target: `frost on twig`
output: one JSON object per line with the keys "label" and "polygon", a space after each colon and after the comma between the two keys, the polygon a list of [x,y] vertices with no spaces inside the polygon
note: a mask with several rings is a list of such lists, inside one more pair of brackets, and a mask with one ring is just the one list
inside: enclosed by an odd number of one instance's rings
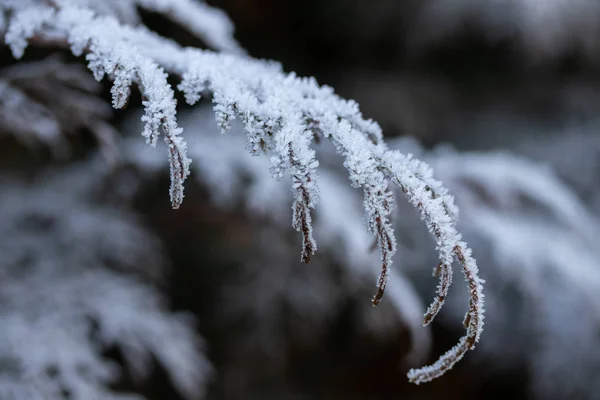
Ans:
{"label": "frost on twig", "polygon": [[[245,53],[234,37],[234,25],[224,11],[210,6],[201,0],[69,0],[70,5],[91,9],[100,15],[108,15],[113,17],[123,24],[138,26],[142,23],[139,9],[161,14],[168,19],[180,25],[198,38],[211,49],[229,53],[241,54]],[[64,0],[43,0],[36,3],[54,4],[64,2]],[[32,3],[37,1],[23,0]]]}
{"label": "frost on twig", "polygon": [[[438,287],[438,295],[429,309],[425,316],[425,324],[430,323],[445,300],[446,292],[451,281],[450,265],[455,257],[460,264],[467,281],[469,292],[469,309],[465,320],[466,336],[462,337],[457,345],[444,354],[437,362],[430,366],[411,370],[408,375],[411,382],[418,383],[426,382],[441,375],[463,357],[466,352],[474,347],[480,336],[483,326],[483,306],[482,281],[478,276],[478,268],[474,260],[471,256],[471,251],[462,240],[455,227],[455,222],[446,210],[449,207],[454,207],[450,200],[443,197],[438,197],[438,191],[448,196],[438,182],[432,181],[430,168],[422,162],[414,160],[397,152],[388,152],[388,161],[390,170],[396,174],[395,181],[411,202],[421,213],[422,218],[437,241],[437,249],[439,253],[440,283]],[[448,268],[448,272],[443,271]]]}
{"label": "frost on twig", "polygon": [[[425,164],[386,148],[379,125],[363,118],[356,103],[339,98],[330,87],[318,85],[314,79],[298,78],[294,73],[284,74],[278,64],[238,56],[182,47],[143,28],[124,25],[113,17],[97,15],[89,9],[78,7],[77,2],[63,0],[41,1],[23,3],[4,2],[4,9],[11,11],[6,41],[16,57],[20,57],[29,43],[66,42],[75,56],[85,54],[89,67],[98,80],[108,75],[113,81],[113,107],[122,107],[129,95],[131,85],[135,83],[142,93],[144,110],[144,137],[153,147],[162,133],[168,146],[171,174],[171,203],[177,209],[183,200],[183,184],[189,173],[190,163],[176,118],[176,101],[167,77],[171,74],[182,80],[178,87],[190,105],[196,102],[207,92],[212,93],[217,121],[226,133],[232,120],[238,119],[243,123],[247,136],[247,147],[254,156],[264,152],[270,157],[272,175],[277,178],[287,175],[292,179],[293,203],[293,225],[303,236],[301,260],[307,262],[315,250],[310,209],[316,207],[319,197],[316,169],[318,165],[314,151],[310,146],[315,136],[329,139],[342,156],[353,187],[362,189],[367,229],[377,239],[381,260],[381,272],[373,304],[379,303],[385,290],[396,245],[391,219],[392,205],[392,185],[398,186],[422,217],[437,242],[441,280],[436,298],[425,318],[428,324],[443,304],[451,279],[450,265],[456,259],[461,265],[467,281],[470,297],[466,336],[435,365],[408,373],[412,382],[419,383],[435,378],[451,367],[478,341],[483,325],[483,297],[474,259],[455,228],[456,212],[453,201]],[[156,7],[158,11],[168,12],[169,8]],[[184,4],[173,0],[170,4]]]}
{"label": "frost on twig", "polygon": [[[583,398],[592,398],[585,393],[596,393],[600,386],[594,372],[600,365],[600,353],[597,349],[597,333],[600,322],[600,302],[597,295],[600,285],[597,238],[600,231],[596,209],[585,205],[594,195],[577,193],[573,188],[578,186],[594,192],[595,174],[573,174],[583,169],[575,168],[560,179],[556,171],[575,163],[586,163],[591,160],[565,159],[565,149],[574,150],[569,154],[579,154],[572,147],[585,145],[590,155],[597,151],[597,137],[576,135],[547,143],[537,140],[531,152],[539,152],[539,146],[545,146],[545,155],[557,157],[553,164],[533,162],[523,157],[500,151],[478,152],[459,152],[447,148],[423,154],[454,193],[461,208],[461,229],[480,249],[478,259],[491,267],[485,270],[486,278],[495,282],[486,289],[487,311],[495,316],[487,325],[486,339],[478,347],[477,357],[504,372],[526,368],[531,377],[528,384],[532,395],[540,399],[564,399],[576,393]],[[462,315],[463,296],[452,296],[446,309],[450,318],[443,320],[444,324]],[[417,274],[423,261],[419,256],[414,267]]]}
{"label": "frost on twig", "polygon": [[[283,357],[289,349],[290,332],[305,342],[320,335],[349,298],[357,307],[356,328],[381,338],[399,328],[408,328],[413,348],[403,361],[411,364],[423,361],[430,346],[430,331],[421,329],[424,308],[411,283],[399,270],[390,270],[391,282],[386,291],[386,301],[375,313],[363,298],[371,289],[370,282],[378,277],[377,256],[371,249],[371,237],[361,221],[361,196],[348,185],[344,171],[339,171],[338,156],[331,146],[318,146],[316,155],[324,161],[319,173],[320,189],[320,204],[314,211],[314,235],[320,238],[321,257],[312,261],[319,263],[312,268],[297,268],[290,253],[298,243],[282,233],[289,228],[289,206],[294,196],[285,182],[273,180],[269,172],[270,159],[263,157],[249,157],[244,148],[243,124],[233,121],[230,135],[219,135],[213,112],[205,104],[180,114],[180,121],[186,131],[193,129],[201,131],[202,135],[191,135],[188,140],[194,181],[206,189],[213,203],[221,209],[239,212],[242,208],[252,223],[254,243],[245,251],[236,249],[235,256],[241,266],[240,278],[232,279],[221,289],[226,300],[218,303],[220,318],[228,321],[253,315],[253,328],[237,339],[230,353],[241,353],[259,347],[263,353],[276,358]],[[165,171],[166,161],[133,137],[126,141],[125,159],[136,166],[142,176],[151,178]],[[321,261],[332,259],[339,268],[323,265]],[[136,133],[139,129],[139,122],[128,129]],[[292,326],[283,333],[281,327]]]}
{"label": "frost on twig", "polygon": [[[37,40],[56,40],[57,32],[64,33],[64,42],[70,44],[71,49],[76,56],[86,52],[89,67],[98,81],[107,74],[114,76],[114,84],[111,90],[114,108],[122,108],[129,96],[132,83],[137,83],[144,97],[145,114],[142,118],[145,123],[143,135],[151,146],[155,146],[160,134],[164,133],[164,139],[168,146],[168,151],[171,168],[171,201],[173,208],[178,208],[183,200],[183,183],[189,173],[189,160],[186,154],[186,145],[180,137],[181,131],[176,122],[176,102],[173,91],[167,80],[167,75],[159,65],[148,57],[139,53],[120,29],[119,23],[110,17],[96,18],[93,11],[71,7],[50,7],[41,5],[23,9],[16,13],[6,35],[6,41],[10,44],[15,56],[21,56],[27,39],[37,36]],[[51,26],[50,32],[44,33],[44,26]]]}

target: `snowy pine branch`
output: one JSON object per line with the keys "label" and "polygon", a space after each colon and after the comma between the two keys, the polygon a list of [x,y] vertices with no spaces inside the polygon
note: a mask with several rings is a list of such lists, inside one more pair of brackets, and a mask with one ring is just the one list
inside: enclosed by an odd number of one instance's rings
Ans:
{"label": "snowy pine branch", "polygon": [[[269,172],[270,160],[265,157],[250,157],[244,147],[243,125],[238,121],[233,121],[230,135],[219,135],[212,110],[204,104],[179,115],[184,130],[194,129],[202,131],[203,135],[192,135],[187,139],[190,158],[195,160],[192,166],[192,174],[197,185],[206,189],[214,205],[222,209],[234,212],[244,211],[250,220],[254,221],[255,236],[266,239],[257,241],[265,244],[268,251],[258,244],[250,255],[243,253],[238,256],[244,272],[239,282],[223,289],[227,301],[219,302],[219,315],[226,320],[230,314],[257,315],[256,334],[244,335],[238,346],[251,346],[248,342],[264,343],[265,352],[281,356],[289,346],[281,345],[282,335],[289,340],[287,334],[273,332],[287,318],[292,319],[294,333],[306,331],[306,319],[319,321],[315,326],[324,327],[339,311],[345,298],[360,298],[372,288],[364,283],[378,278],[377,255],[371,245],[372,239],[361,220],[362,208],[361,196],[346,183],[345,171],[338,171],[339,158],[332,146],[318,146],[317,154],[324,162],[320,171],[320,201],[314,212],[314,235],[319,238],[321,255],[315,262],[332,259],[340,266],[333,278],[331,269],[321,263],[310,269],[295,269],[290,253],[297,241],[288,242],[288,237],[280,233],[289,228],[289,205],[293,200],[293,195],[286,182],[273,180]],[[358,318],[357,325],[361,330],[383,336],[392,327],[400,325],[409,329],[413,346],[406,362],[421,362],[429,346],[429,331],[421,329],[424,309],[409,280],[398,269],[390,271],[390,286],[386,290],[386,301],[376,313],[361,300],[358,305],[362,318]],[[154,179],[165,171],[166,160],[134,137],[127,139],[124,159],[136,166],[144,180]],[[139,132],[139,118],[133,117],[134,123],[126,131]],[[310,332],[303,336],[315,335],[318,330],[310,323]]]}
{"label": "snowy pine branch", "polygon": [[[486,307],[494,316],[487,327],[486,339],[478,349],[478,358],[485,358],[498,369],[505,371],[525,366],[533,378],[527,384],[537,399],[563,399],[575,393],[582,398],[593,398],[599,386],[594,373],[600,363],[600,353],[596,349],[598,324],[600,320],[600,302],[596,294],[600,287],[598,271],[598,247],[595,239],[599,234],[598,214],[588,209],[571,186],[560,180],[552,165],[535,163],[525,158],[501,151],[461,153],[447,148],[424,155],[456,195],[462,211],[461,227],[469,238],[477,241],[481,260],[494,267],[486,269],[486,278],[494,281],[486,290]],[[558,140],[551,138],[554,154],[563,161],[569,139]],[[455,318],[461,313],[463,297],[450,300],[447,311]],[[585,145],[592,150],[597,136],[590,136],[587,142],[577,135],[577,145]],[[596,177],[590,174],[587,188],[594,188]],[[566,162],[587,162],[569,158]],[[536,152],[543,142],[536,141]],[[575,179],[586,179],[585,175],[579,175]],[[575,342],[578,346],[566,346]]]}
{"label": "snowy pine branch", "polygon": [[[99,80],[107,75],[112,81],[113,107],[120,108],[126,104],[133,84],[137,85],[142,95],[144,129],[142,134],[150,145],[155,146],[161,134],[167,144],[171,175],[170,197],[173,208],[178,208],[183,200],[184,182],[189,175],[190,159],[177,122],[175,92],[167,80],[170,74],[182,80],[178,86],[189,104],[195,104],[204,94],[211,93],[217,122],[225,134],[230,128],[232,120],[239,119],[245,127],[248,149],[252,155],[266,154],[270,157],[272,177],[279,179],[286,175],[292,179],[293,203],[292,226],[302,234],[301,261],[308,262],[318,246],[313,236],[311,211],[319,202],[317,159],[311,145],[316,136],[329,139],[344,158],[352,186],[362,189],[368,230],[376,238],[381,258],[381,273],[372,305],[377,305],[383,296],[396,246],[391,217],[393,203],[392,186],[398,186],[419,213],[438,243],[440,282],[437,295],[425,318],[426,325],[434,318],[444,302],[451,279],[451,265],[455,259],[461,265],[469,288],[470,302],[465,322],[466,336],[434,365],[409,372],[410,381],[419,383],[431,380],[453,366],[479,339],[483,324],[483,296],[474,258],[455,228],[457,212],[452,199],[424,163],[387,148],[378,124],[363,118],[355,102],[342,99],[328,87],[318,85],[315,80],[284,73],[278,64],[252,59],[242,55],[233,55],[182,47],[139,26],[125,25],[112,15],[101,15],[86,7],[87,1],[63,0],[16,1],[4,0],[1,7],[9,21],[5,40],[16,58],[21,57],[28,45],[65,45],[77,56],[84,55],[95,78]],[[190,14],[202,12],[197,2],[167,0],[134,2],[187,24],[189,20],[182,12],[189,10]],[[213,38],[206,42],[220,42]]]}

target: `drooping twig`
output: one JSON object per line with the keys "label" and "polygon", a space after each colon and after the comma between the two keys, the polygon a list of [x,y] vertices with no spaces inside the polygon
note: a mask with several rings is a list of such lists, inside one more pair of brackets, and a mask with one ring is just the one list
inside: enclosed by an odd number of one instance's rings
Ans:
{"label": "drooping twig", "polygon": [[277,64],[236,56],[180,47],[175,43],[145,30],[122,25],[112,18],[95,16],[90,10],[64,5],[58,2],[52,7],[34,6],[17,10],[8,28],[7,41],[16,57],[21,56],[30,39],[41,33],[64,34],[74,55],[86,54],[88,65],[98,80],[107,74],[113,78],[113,106],[119,107],[123,105],[132,83],[137,83],[144,96],[144,136],[149,144],[155,145],[161,133],[168,145],[171,168],[171,202],[176,209],[183,199],[183,183],[189,172],[189,161],[176,119],[176,103],[173,90],[167,81],[168,74],[177,74],[181,79],[180,89],[189,103],[197,102],[204,91],[212,92],[215,113],[220,126],[226,131],[231,120],[238,118],[243,122],[248,138],[248,149],[255,155],[266,152],[271,158],[273,176],[279,178],[286,174],[292,178],[293,204],[293,227],[303,234],[302,259],[306,263],[317,248],[312,233],[310,210],[318,203],[317,172],[318,163],[311,145],[316,132],[333,142],[342,157],[352,186],[363,189],[365,214],[368,229],[377,239],[382,265],[373,304],[377,304],[383,297],[396,244],[391,218],[392,196],[390,186],[396,184],[416,209],[437,241],[440,281],[435,299],[425,315],[424,324],[431,322],[444,303],[452,278],[452,262],[456,258],[461,264],[469,286],[470,302],[468,316],[465,320],[467,333],[458,344],[431,366],[411,371],[408,378],[415,383],[425,382],[442,374],[461,358],[478,341],[483,325],[483,297],[476,263],[456,229],[457,210],[445,188],[433,178],[431,170],[427,165],[386,147],[380,128],[375,122],[363,118],[356,103],[339,98],[330,87],[318,85],[313,78],[299,78],[294,74],[285,74]]}

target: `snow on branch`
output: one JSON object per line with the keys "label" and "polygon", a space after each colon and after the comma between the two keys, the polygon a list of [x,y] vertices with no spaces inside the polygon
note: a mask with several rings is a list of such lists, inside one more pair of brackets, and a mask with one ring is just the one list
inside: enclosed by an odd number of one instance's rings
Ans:
{"label": "snow on branch", "polygon": [[[122,108],[129,96],[131,85],[135,83],[142,92],[145,124],[143,135],[151,146],[155,146],[161,133],[168,146],[171,174],[171,200],[173,208],[179,208],[183,199],[183,184],[189,173],[190,163],[176,118],[176,99],[167,78],[169,73],[181,79],[178,89],[183,92],[188,103],[194,104],[206,93],[212,93],[216,119],[223,132],[227,132],[236,117],[243,123],[247,136],[247,148],[254,156],[264,153],[270,157],[272,175],[278,179],[286,175],[292,178],[293,204],[293,227],[303,235],[301,260],[307,263],[317,247],[312,232],[311,210],[319,201],[317,161],[311,144],[315,137],[328,138],[344,158],[352,187],[362,188],[368,230],[376,238],[381,258],[381,271],[372,305],[379,304],[385,290],[396,245],[391,219],[393,203],[391,184],[398,186],[420,214],[438,243],[440,282],[435,300],[425,317],[425,325],[431,321],[443,304],[451,281],[451,264],[455,259],[461,265],[467,281],[470,295],[469,311],[465,320],[466,336],[433,366],[411,371],[408,378],[415,383],[425,382],[442,374],[464,355],[479,339],[483,324],[483,296],[475,262],[455,227],[457,213],[453,201],[425,164],[387,148],[379,126],[373,121],[364,119],[356,103],[336,96],[330,87],[318,85],[314,78],[299,78],[293,73],[285,74],[278,64],[239,56],[182,47],[143,28],[124,25],[113,17],[95,14],[91,9],[79,7],[78,1],[56,0],[29,1],[22,3],[5,0],[2,7],[10,18],[5,39],[16,57],[20,57],[28,44],[65,43],[76,56],[85,54],[90,69],[98,80],[108,75],[113,81],[113,107]],[[159,1],[143,2],[155,5],[155,10],[170,13],[186,2],[168,1],[173,8],[158,6]]]}
{"label": "snow on branch", "polygon": [[[160,14],[186,29],[209,47],[215,50],[225,52],[244,55],[245,51],[234,38],[234,25],[224,11],[210,6],[201,0],[67,0],[68,3],[63,0],[46,0],[42,1],[36,0],[6,0],[5,3],[10,6],[17,6],[21,3],[37,4],[44,3],[48,5],[63,3],[90,9],[101,15],[109,15],[115,18],[121,23],[131,25],[141,25],[141,18],[139,14],[139,9]],[[0,24],[0,33],[4,30]]]}
{"label": "snow on branch", "polygon": [[[325,162],[320,171],[320,204],[315,210],[314,234],[320,238],[320,249],[337,261],[342,268],[335,273],[342,275],[343,287],[332,277],[330,268],[296,269],[289,255],[290,244],[286,241],[275,244],[274,240],[281,239],[281,230],[289,226],[289,205],[294,195],[284,182],[273,180],[269,172],[269,159],[265,157],[250,157],[244,148],[243,125],[238,121],[232,122],[232,135],[214,135],[219,131],[212,110],[204,104],[180,114],[181,125],[187,130],[191,128],[202,131],[203,135],[193,135],[188,138],[189,154],[195,160],[192,166],[193,176],[198,185],[207,189],[212,201],[221,208],[238,211],[242,204],[248,217],[256,222],[256,235],[274,235],[265,240],[266,250],[260,246],[253,256],[241,255],[244,272],[253,279],[244,276],[227,297],[228,301],[221,304],[223,319],[234,310],[260,315],[256,334],[267,347],[270,354],[285,354],[286,345],[274,350],[275,344],[282,341],[266,327],[279,327],[288,314],[310,319],[321,318],[339,313],[339,304],[345,296],[362,296],[371,286],[364,283],[377,278],[377,256],[373,251],[371,237],[361,221],[362,206],[360,194],[347,185],[344,171],[337,171],[338,157],[331,146],[319,146],[317,154]],[[358,321],[360,329],[377,334],[382,334],[395,324],[407,327],[410,331],[413,348],[405,361],[416,362],[423,360],[430,345],[429,330],[421,330],[423,307],[411,283],[400,270],[391,270],[391,286],[386,289],[387,304],[374,314],[368,304],[358,303],[362,317]],[[127,138],[124,159],[135,165],[143,176],[155,176],[165,170],[166,161],[135,138]],[[308,283],[295,290],[299,279],[310,279]],[[138,122],[126,130],[139,131],[139,118],[133,117]],[[304,322],[291,329],[295,332],[303,331]],[[326,326],[328,318],[318,322],[317,326]],[[253,335],[244,335],[244,342],[251,341]],[[277,228],[271,233],[265,225]],[[280,308],[285,303],[285,312]],[[314,334],[313,324],[310,332]]]}

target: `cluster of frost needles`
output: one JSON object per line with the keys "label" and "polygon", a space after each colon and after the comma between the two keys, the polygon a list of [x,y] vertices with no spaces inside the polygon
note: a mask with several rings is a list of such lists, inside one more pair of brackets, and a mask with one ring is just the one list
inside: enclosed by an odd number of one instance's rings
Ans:
{"label": "cluster of frost needles", "polygon": [[[232,26],[222,12],[192,0],[138,0],[116,1],[66,0],[1,0],[0,5],[6,23],[4,39],[16,58],[20,58],[28,46],[66,47],[76,56],[84,56],[96,80],[106,77],[112,80],[112,104],[116,109],[124,107],[135,83],[142,95],[144,129],[142,134],[150,146],[156,146],[161,135],[167,145],[171,177],[170,197],[173,208],[179,208],[184,198],[184,183],[189,174],[190,161],[181,129],[177,122],[175,92],[166,79],[171,75],[181,81],[177,87],[190,105],[198,102],[203,95],[211,94],[217,122],[223,134],[228,132],[234,119],[240,119],[246,133],[248,151],[254,155],[267,155],[270,159],[272,176],[279,180],[285,175],[291,177],[293,194],[292,225],[302,236],[301,261],[308,262],[317,249],[312,227],[311,210],[319,204],[318,163],[311,143],[323,138],[332,142],[343,158],[352,186],[363,189],[367,228],[376,239],[381,256],[381,271],[372,305],[380,303],[384,293],[396,245],[392,221],[393,201],[392,187],[397,186],[419,213],[436,241],[439,261],[433,272],[440,280],[435,298],[424,317],[424,325],[429,324],[441,309],[452,280],[452,263],[456,260],[463,269],[469,292],[469,305],[464,321],[466,335],[433,365],[409,371],[409,380],[418,384],[439,377],[464,356],[478,342],[483,326],[483,304],[482,283],[471,251],[456,230],[457,210],[451,197],[426,164],[400,152],[389,150],[383,140],[380,127],[373,121],[364,119],[356,103],[339,98],[330,87],[318,85],[314,78],[300,78],[292,73],[284,73],[279,64],[253,59],[245,55],[232,38]],[[185,27],[219,52],[183,47],[130,20],[137,7],[160,13]]]}

